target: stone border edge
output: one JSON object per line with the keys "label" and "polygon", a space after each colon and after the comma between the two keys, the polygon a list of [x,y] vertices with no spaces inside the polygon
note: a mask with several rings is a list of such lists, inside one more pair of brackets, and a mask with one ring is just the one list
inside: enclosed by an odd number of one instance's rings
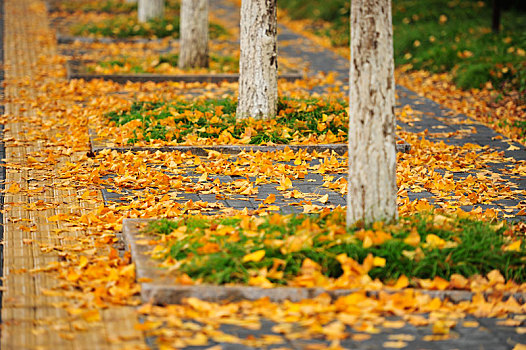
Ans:
{"label": "stone border edge", "polygon": [[[348,144],[319,144],[297,145],[274,145],[270,146],[248,145],[206,145],[184,146],[140,147],[136,146],[124,147],[109,147],[100,141],[99,137],[93,129],[89,129],[90,149],[93,154],[97,154],[104,150],[114,150],[118,152],[124,153],[129,151],[134,152],[145,151],[154,152],[158,151],[165,152],[171,152],[175,151],[186,152],[190,152],[195,155],[202,156],[207,156],[209,151],[215,151],[227,154],[237,154],[243,152],[257,151],[264,152],[271,152],[284,150],[287,147],[295,152],[300,150],[304,150],[308,152],[323,152],[327,150],[332,151],[340,155],[345,154],[348,150]],[[399,137],[396,144],[396,152],[408,153],[411,149],[411,145],[407,143]]]}
{"label": "stone border edge", "polygon": [[[160,82],[173,81],[190,83],[191,82],[210,83],[233,82],[237,82],[239,79],[239,74],[234,73],[230,74],[226,73],[222,74],[179,74],[175,75],[161,74],[151,74],[147,73],[135,74],[97,74],[84,72],[81,68],[89,61],[75,60],[70,60],[66,62],[67,80],[78,79],[83,79],[87,81],[97,79],[101,79],[115,82],[120,84],[124,84],[129,81],[132,82]],[[292,81],[301,79],[305,76],[299,73],[287,73],[285,74],[280,74],[278,78]]]}
{"label": "stone border edge", "polygon": [[[323,293],[329,294],[333,299],[360,291],[360,289],[327,290],[323,288],[308,288],[286,287],[265,288],[249,286],[186,285],[178,285],[168,278],[164,277],[162,272],[155,263],[146,253],[151,249],[147,246],[137,244],[138,239],[144,239],[148,237],[140,237],[139,227],[154,219],[125,219],[123,223],[123,235],[126,245],[131,251],[132,260],[135,264],[137,281],[143,280],[148,282],[141,282],[141,298],[143,302],[161,305],[166,304],[176,304],[181,303],[183,299],[192,297],[207,301],[225,301],[256,300],[266,297],[273,302],[281,302],[285,300],[296,302],[306,299],[313,298]],[[430,290],[414,289],[414,291],[428,295],[433,298],[437,297],[443,300],[447,299],[454,303],[472,300],[474,293],[469,291],[451,290],[440,291],[436,290]],[[519,303],[526,303],[526,293],[504,293],[505,298],[513,296]],[[400,293],[404,290],[388,290],[380,290],[366,291],[368,296],[377,297],[381,292],[390,293]],[[486,292],[485,297],[490,296]]]}

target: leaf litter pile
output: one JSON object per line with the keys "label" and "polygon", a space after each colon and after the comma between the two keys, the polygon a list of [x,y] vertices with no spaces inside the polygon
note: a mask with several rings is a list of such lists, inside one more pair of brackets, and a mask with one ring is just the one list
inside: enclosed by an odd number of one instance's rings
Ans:
{"label": "leaf litter pile", "polygon": [[[278,196],[297,203],[305,213],[319,212],[313,216],[285,216],[274,214],[274,197],[260,198],[262,206],[253,212],[220,209],[223,216],[211,230],[217,231],[220,226],[253,230],[273,220],[282,222],[305,218],[294,224],[316,226],[330,234],[352,237],[353,254],[341,255],[336,246],[332,272],[325,274],[315,250],[316,244],[329,244],[320,237],[282,235],[271,239],[284,242],[266,242],[252,232],[244,231],[245,238],[262,246],[243,247],[238,259],[247,266],[248,278],[281,285],[280,272],[285,276],[291,271],[278,261],[287,259],[282,250],[297,257],[306,246],[308,260],[293,259],[298,273],[289,280],[308,285],[317,279],[335,284],[342,275],[366,281],[369,287],[380,285],[381,274],[385,274],[385,285],[407,288],[391,293],[380,292],[376,298],[359,292],[333,300],[326,294],[299,302],[274,303],[265,298],[255,302],[211,303],[189,298],[180,305],[159,306],[143,305],[137,312],[146,319],[137,328],[157,337],[160,347],[173,348],[223,341],[259,347],[279,343],[286,339],[327,339],[335,350],[343,340],[366,341],[371,335],[384,330],[401,328],[406,324],[429,327],[430,333],[424,340],[441,340],[457,337],[455,327],[478,327],[475,321],[461,321],[469,315],[480,317],[503,317],[503,325],[515,327],[518,334],[524,334],[524,306],[514,298],[502,298],[502,292],[520,290],[522,265],[507,265],[497,270],[463,261],[455,252],[478,232],[486,232],[494,243],[492,260],[520,257],[524,250],[524,224],[506,226],[494,218],[520,217],[526,213],[524,202],[512,207],[496,204],[499,200],[524,198],[512,181],[526,175],[526,163],[505,158],[502,153],[477,145],[452,146],[428,140],[425,134],[400,133],[413,147],[409,154],[399,154],[398,171],[400,213],[409,226],[360,228],[351,234],[321,222],[325,211],[319,209],[331,203],[324,194],[295,192],[292,183],[314,173],[322,177],[321,188],[341,197],[346,191],[346,158],[331,154],[313,155],[288,150],[269,154],[247,153],[236,158],[214,153],[202,158],[185,153],[142,152],[125,154],[109,151],[88,158],[88,124],[103,131],[104,113],[130,106],[133,101],[177,100],[194,90],[207,99],[219,99],[236,88],[236,84],[130,83],[122,86],[109,82],[64,81],[64,57],[40,56],[34,78],[15,81],[22,89],[14,102],[29,102],[36,111],[30,117],[9,114],[8,122],[25,122],[23,138],[4,139],[10,146],[44,142],[49,148],[31,152],[22,161],[6,163],[7,172],[31,171],[52,183],[43,185],[28,181],[6,184],[6,193],[26,195],[28,202],[5,203],[8,208],[21,207],[34,213],[30,219],[10,218],[29,237],[39,228],[40,220],[58,224],[49,234],[55,239],[43,241],[28,237],[22,243],[61,259],[45,267],[17,273],[45,274],[56,278],[56,287],[42,291],[43,296],[59,297],[51,304],[67,311],[68,317],[35,324],[35,334],[54,333],[59,326],[62,337],[71,339],[88,327],[101,327],[100,309],[122,305],[137,305],[140,287],[135,280],[134,266],[128,254],[121,255],[113,248],[124,218],[176,218],[217,206],[212,202],[181,201],[177,197],[185,193],[205,190],[214,195],[229,194],[252,198],[261,183],[275,184]],[[439,289],[458,288],[476,292],[472,300],[455,304],[425,295],[408,287]],[[237,325],[250,330],[260,329],[264,319],[274,320],[273,333],[256,337],[240,337],[220,331],[220,325]],[[304,90],[329,81],[318,78],[291,83],[279,83],[282,94],[288,97],[305,98]],[[402,258],[412,262],[401,271],[389,272],[390,244],[403,246]],[[120,203],[104,203],[99,191],[108,188],[116,192],[132,190]],[[389,337],[386,347],[406,347],[416,338],[408,334],[396,334]],[[67,202],[51,201],[40,195],[57,190],[72,194]],[[432,203],[445,211],[437,216],[407,216],[433,208]],[[236,175],[237,184],[212,180],[212,174]],[[409,192],[431,192],[429,199],[409,199]],[[504,169],[498,175],[487,167],[494,163],[504,163]],[[468,171],[467,181],[454,181],[455,174]],[[445,256],[444,262],[435,260],[426,265],[432,255]],[[473,209],[468,218],[459,210],[466,206]],[[189,168],[196,173],[195,178],[185,176]],[[483,231],[461,230],[472,225]],[[37,91],[35,96],[25,93],[24,89]],[[407,270],[420,268],[422,275]],[[483,297],[480,292],[489,292],[490,297]],[[341,98],[336,85],[334,95]]]}

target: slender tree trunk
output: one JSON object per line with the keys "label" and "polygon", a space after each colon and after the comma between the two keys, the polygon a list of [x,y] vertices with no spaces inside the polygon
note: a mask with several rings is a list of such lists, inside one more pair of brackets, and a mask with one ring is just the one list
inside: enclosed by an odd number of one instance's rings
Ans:
{"label": "slender tree trunk", "polygon": [[208,67],[209,63],[208,43],[209,39],[209,22],[208,18],[209,6],[209,0],[182,0],[181,4],[180,27],[180,51],[178,65],[180,68],[201,67]]}
{"label": "slender tree trunk", "polygon": [[138,22],[146,22],[151,19],[158,18],[162,18],[164,15],[164,0],[138,0]]}
{"label": "slender tree trunk", "polygon": [[499,33],[500,29],[501,8],[501,3],[500,5],[501,0],[493,0],[492,3],[492,29],[494,33]]}
{"label": "slender tree trunk", "polygon": [[240,34],[240,69],[238,105],[236,114],[238,118],[252,117],[257,118],[268,118],[276,115],[278,95],[277,86],[277,31],[276,0],[242,0],[241,9]]}
{"label": "slender tree trunk", "polygon": [[352,0],[351,11],[351,44],[349,152],[349,164],[347,224],[352,225],[359,221],[369,223],[379,220],[391,220],[397,218],[397,204],[395,130],[396,123],[394,110],[395,100],[394,63],[393,52],[391,0]]}

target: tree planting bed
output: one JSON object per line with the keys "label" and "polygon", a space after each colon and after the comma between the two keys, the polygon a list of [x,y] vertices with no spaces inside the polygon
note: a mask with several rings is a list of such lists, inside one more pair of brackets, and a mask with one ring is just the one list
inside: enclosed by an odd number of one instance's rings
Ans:
{"label": "tree planting bed", "polygon": [[[144,230],[152,220],[146,219],[125,219],[123,226],[123,234],[126,245],[130,248],[132,257],[136,268],[136,278],[141,284],[141,297],[143,301],[158,304],[174,304],[179,303],[186,298],[193,297],[210,301],[216,301],[225,300],[229,301],[248,300],[255,300],[266,297],[275,302],[287,300],[297,302],[303,299],[312,298],[323,293],[328,293],[333,299],[351,294],[360,290],[355,288],[351,289],[337,289],[329,290],[319,287],[284,287],[274,286],[270,288],[242,285],[238,285],[186,284],[178,282],[174,275],[170,275],[169,268],[163,268],[159,266],[161,262],[152,258],[152,247],[149,242],[158,238]],[[464,290],[437,290],[413,289],[418,293],[426,294],[433,298],[448,299],[455,303],[472,300],[475,293]],[[367,295],[374,297],[382,293],[403,293],[403,290],[390,288],[368,290]],[[519,302],[523,304],[526,300],[526,294],[522,293],[502,292],[507,297],[513,296]],[[487,298],[491,294],[491,290],[483,293]]]}
{"label": "tree planting bed", "polygon": [[[344,155],[348,148],[346,141],[348,119],[345,101],[331,99],[311,98],[295,98],[283,97],[279,99],[276,116],[268,119],[236,118],[237,101],[230,97],[220,99],[156,101],[138,101],[128,102],[108,113],[101,113],[99,127],[94,123],[90,134],[92,151],[96,153],[108,148],[123,151],[161,150],[166,151],[190,151],[205,155],[210,150],[232,154],[244,151],[273,151],[288,148],[295,150],[302,150],[322,152],[328,150]],[[408,152],[411,146],[399,137],[396,142],[397,152]]]}

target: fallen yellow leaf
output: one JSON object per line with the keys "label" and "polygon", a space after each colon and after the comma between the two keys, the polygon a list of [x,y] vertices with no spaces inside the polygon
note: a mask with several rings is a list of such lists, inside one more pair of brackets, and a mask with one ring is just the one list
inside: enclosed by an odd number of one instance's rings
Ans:
{"label": "fallen yellow leaf", "polygon": [[263,203],[266,204],[270,204],[274,203],[276,199],[275,194],[272,193],[268,195],[266,199],[265,199]]}
{"label": "fallen yellow leaf", "polygon": [[383,347],[386,348],[403,348],[407,346],[409,344],[403,341],[387,341],[383,343]]}
{"label": "fallen yellow leaf", "polygon": [[242,260],[244,262],[251,262],[249,261],[257,262],[261,261],[264,258],[265,254],[265,250],[257,250],[257,251],[250,253],[244,256]]}
{"label": "fallen yellow leaf", "polygon": [[326,203],[327,203],[329,197],[328,194],[325,194],[325,195],[319,198],[318,201],[325,204]]}
{"label": "fallen yellow leaf", "polygon": [[21,189],[18,183],[14,183],[5,191],[8,193],[15,194],[19,193]]}
{"label": "fallen yellow leaf", "polygon": [[517,240],[512,243],[508,245],[503,248],[504,251],[520,251],[521,241],[519,240]]}
{"label": "fallen yellow leaf", "polygon": [[374,257],[373,262],[373,266],[378,267],[384,267],[386,264],[386,259],[381,257]]}

